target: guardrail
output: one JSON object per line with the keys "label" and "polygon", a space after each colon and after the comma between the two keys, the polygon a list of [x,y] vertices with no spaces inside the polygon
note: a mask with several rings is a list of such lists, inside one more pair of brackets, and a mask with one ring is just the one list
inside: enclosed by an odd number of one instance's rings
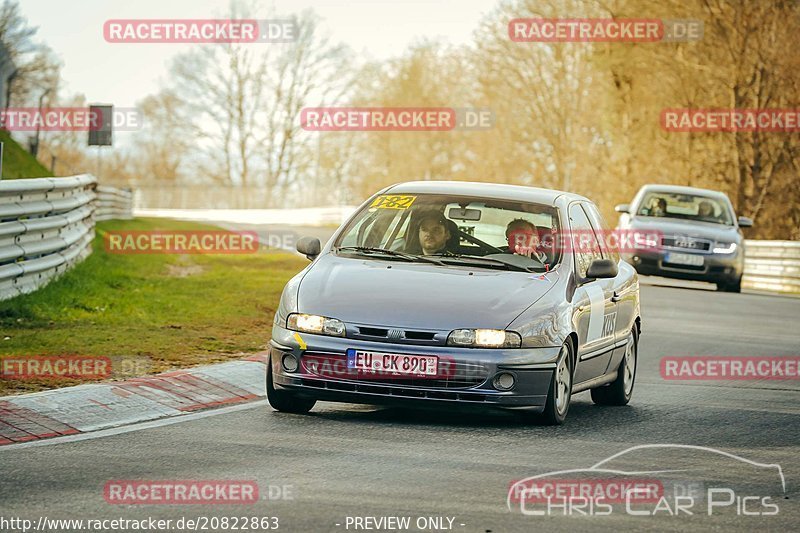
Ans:
{"label": "guardrail", "polygon": [[90,174],[72,177],[24,179],[0,182],[0,300],[36,290],[90,254],[94,233],[94,222],[93,218],[96,180]]}
{"label": "guardrail", "polygon": [[744,276],[742,282],[743,288],[785,293],[800,293],[800,242],[789,241],[748,240],[744,243],[746,247]]}
{"label": "guardrail", "polygon": [[96,188],[97,199],[95,203],[96,207],[95,216],[95,221],[100,221],[114,219],[121,219],[125,220],[132,219],[133,203],[133,192],[129,189],[124,189],[99,185]]}

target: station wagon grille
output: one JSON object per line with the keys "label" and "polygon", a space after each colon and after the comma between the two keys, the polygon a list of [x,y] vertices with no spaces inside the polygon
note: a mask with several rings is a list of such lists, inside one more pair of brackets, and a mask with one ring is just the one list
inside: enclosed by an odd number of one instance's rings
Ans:
{"label": "station wagon grille", "polygon": [[707,239],[697,238],[680,235],[664,235],[662,238],[662,246],[665,248],[669,248],[679,250],[685,250],[708,251],[711,249],[711,241]]}

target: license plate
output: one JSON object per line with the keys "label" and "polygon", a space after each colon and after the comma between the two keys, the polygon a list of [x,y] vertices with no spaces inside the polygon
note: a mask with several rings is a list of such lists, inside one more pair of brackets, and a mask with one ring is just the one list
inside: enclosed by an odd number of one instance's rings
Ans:
{"label": "license plate", "polygon": [[348,349],[347,354],[347,365],[349,369],[394,375],[436,376],[438,371],[438,357],[425,355],[406,355]]}
{"label": "license plate", "polygon": [[687,265],[692,266],[703,266],[704,262],[704,257],[699,255],[688,254],[678,253],[670,253],[665,255],[665,262],[673,264]]}

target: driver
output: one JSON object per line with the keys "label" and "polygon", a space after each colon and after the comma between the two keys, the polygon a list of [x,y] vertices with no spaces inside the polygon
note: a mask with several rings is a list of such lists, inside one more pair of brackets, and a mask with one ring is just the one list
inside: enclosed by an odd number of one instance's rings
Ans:
{"label": "driver", "polygon": [[538,260],[544,264],[547,262],[545,255],[538,250],[540,243],[537,227],[532,222],[519,218],[511,221],[508,225],[505,232],[508,243],[508,249],[509,253],[527,256]]}
{"label": "driver", "polygon": [[446,219],[442,213],[433,210],[423,213],[419,220],[419,225],[418,236],[423,255],[430,255],[445,252],[447,244],[451,236]]}
{"label": "driver", "polygon": [[666,216],[667,206],[666,200],[663,198],[656,198],[651,204],[651,209],[650,216],[657,217],[662,217]]}

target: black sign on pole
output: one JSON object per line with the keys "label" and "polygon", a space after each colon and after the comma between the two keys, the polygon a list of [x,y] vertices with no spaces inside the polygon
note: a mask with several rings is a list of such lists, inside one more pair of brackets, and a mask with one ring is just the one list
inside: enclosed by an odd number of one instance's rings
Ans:
{"label": "black sign on pole", "polygon": [[113,105],[90,105],[90,124],[88,142],[88,146],[112,146],[112,141],[113,123],[112,119],[113,113]]}

